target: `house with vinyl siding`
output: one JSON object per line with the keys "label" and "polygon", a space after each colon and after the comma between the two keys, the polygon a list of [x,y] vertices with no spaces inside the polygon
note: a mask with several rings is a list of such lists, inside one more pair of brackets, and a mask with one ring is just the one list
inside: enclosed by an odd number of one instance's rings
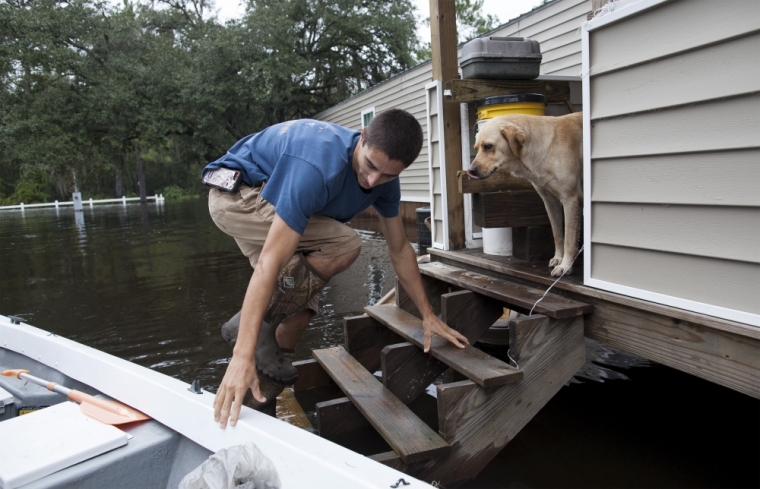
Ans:
{"label": "house with vinyl siding", "polygon": [[[760,130],[760,3],[740,0],[621,0],[609,3],[589,21],[602,2],[587,0],[555,0],[501,26],[487,36],[523,36],[539,41],[542,53],[541,75],[570,80],[573,109],[584,110],[584,257],[584,285],[756,327],[760,324]],[[401,177],[404,215],[413,220],[415,207],[432,206],[434,226],[433,248],[447,249],[442,176],[441,123],[437,118],[441,87],[432,81],[432,64],[427,61],[321,113],[316,117],[359,129],[366,114],[392,107],[406,109],[418,117],[426,138],[421,155]],[[463,167],[469,164],[474,108],[462,103]],[[478,246],[477,229],[468,221],[467,247]],[[547,107],[547,115],[560,115],[560,111]]]}
{"label": "house with vinyl siding", "polygon": [[[416,116],[422,127],[425,140],[421,153],[415,162],[401,174],[402,212],[408,218],[414,218],[414,208],[430,206],[435,194],[441,195],[431,178],[431,152],[431,144],[436,142],[437,135],[432,130],[433,142],[428,124],[429,112],[437,110],[428,103],[429,91],[426,87],[432,82],[432,63],[427,61],[393,77],[319,114],[315,118],[332,122],[354,129],[361,129],[368,114],[379,112],[387,108],[400,108]],[[541,75],[572,77],[577,83],[578,101],[580,105],[581,38],[579,26],[586,20],[591,8],[591,0],[555,0],[504,24],[484,36],[504,37],[509,36],[529,37],[540,42],[542,54]]]}

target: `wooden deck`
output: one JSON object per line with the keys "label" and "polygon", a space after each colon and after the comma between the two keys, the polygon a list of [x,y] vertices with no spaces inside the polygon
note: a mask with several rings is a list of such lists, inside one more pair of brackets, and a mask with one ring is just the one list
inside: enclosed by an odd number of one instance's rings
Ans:
{"label": "wooden deck", "polygon": [[[552,289],[553,293],[593,305],[593,312],[585,316],[585,335],[596,340],[760,399],[760,328],[629,297],[585,286],[582,282],[583,264],[576,262],[574,275],[562,278]],[[554,282],[549,269],[543,262],[526,262],[515,258],[483,254],[482,249],[451,251],[430,249],[431,260],[502,278],[531,287],[544,289]]]}

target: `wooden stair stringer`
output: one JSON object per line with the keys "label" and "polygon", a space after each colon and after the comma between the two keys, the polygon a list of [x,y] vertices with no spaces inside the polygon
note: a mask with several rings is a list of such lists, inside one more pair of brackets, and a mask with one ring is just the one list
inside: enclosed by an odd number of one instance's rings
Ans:
{"label": "wooden stair stringer", "polygon": [[[409,342],[386,346],[381,352],[381,367],[383,384],[407,405],[415,399],[449,367]],[[503,313],[503,307],[499,301],[465,290],[440,295],[441,318],[446,324],[464,335],[472,345]]]}
{"label": "wooden stair stringer", "polygon": [[369,372],[341,346],[313,351],[313,356],[358,409],[405,463],[410,463],[442,457],[450,452],[450,447],[446,442],[387,389]]}
{"label": "wooden stair stringer", "polygon": [[522,382],[485,389],[469,380],[437,386],[439,421],[439,431],[452,448],[450,455],[439,459],[412,464],[408,464],[388,453],[376,455],[372,458],[423,480],[436,480],[443,484],[452,484],[475,478],[507,443],[513,439],[554,395],[565,385],[585,362],[585,346],[582,316],[553,320],[540,314],[509,321],[519,339],[518,346],[521,350],[512,352],[519,358],[518,366],[525,373]]}

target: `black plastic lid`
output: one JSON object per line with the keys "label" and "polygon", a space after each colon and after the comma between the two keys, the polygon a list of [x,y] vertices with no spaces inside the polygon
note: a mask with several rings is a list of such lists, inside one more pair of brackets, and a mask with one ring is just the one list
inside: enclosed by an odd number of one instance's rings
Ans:
{"label": "black plastic lid", "polygon": [[476,109],[484,106],[513,103],[530,102],[538,102],[546,104],[546,97],[540,94],[525,93],[527,94],[517,94],[497,96],[489,97],[476,102]]}

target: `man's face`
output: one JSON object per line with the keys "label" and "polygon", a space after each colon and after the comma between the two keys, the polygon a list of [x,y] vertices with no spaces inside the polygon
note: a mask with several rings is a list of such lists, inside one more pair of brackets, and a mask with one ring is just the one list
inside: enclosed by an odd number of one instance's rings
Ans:
{"label": "man's face", "polygon": [[359,185],[363,188],[368,190],[378,185],[389,182],[398,176],[405,168],[402,162],[398,160],[390,160],[386,154],[382,151],[365,144],[365,130],[362,128],[361,138],[355,150],[353,160],[353,168],[356,174]]}

